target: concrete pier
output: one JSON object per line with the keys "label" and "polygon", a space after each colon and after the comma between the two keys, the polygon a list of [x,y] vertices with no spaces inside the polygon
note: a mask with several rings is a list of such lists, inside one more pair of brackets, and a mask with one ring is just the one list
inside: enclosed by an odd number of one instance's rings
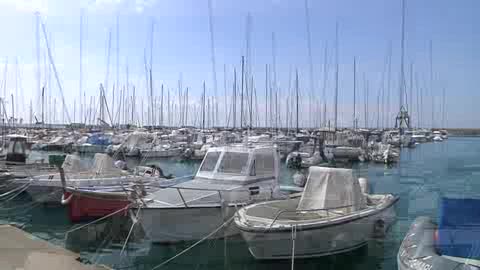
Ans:
{"label": "concrete pier", "polygon": [[9,225],[0,225],[0,269],[5,270],[94,270],[110,270],[110,268],[103,266],[85,265],[78,261],[79,255],[63,248],[49,243],[17,228]]}

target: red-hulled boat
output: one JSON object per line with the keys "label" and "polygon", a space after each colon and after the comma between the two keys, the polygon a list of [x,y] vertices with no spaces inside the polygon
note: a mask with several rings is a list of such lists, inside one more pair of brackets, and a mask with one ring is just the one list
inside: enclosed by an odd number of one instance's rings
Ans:
{"label": "red-hulled boat", "polygon": [[110,191],[100,190],[102,191],[95,190],[79,189],[67,187],[62,198],[62,204],[68,205],[69,219],[73,222],[77,222],[99,218],[103,217],[118,211],[117,215],[126,215],[128,210],[128,206],[130,202],[127,192],[123,191]]}

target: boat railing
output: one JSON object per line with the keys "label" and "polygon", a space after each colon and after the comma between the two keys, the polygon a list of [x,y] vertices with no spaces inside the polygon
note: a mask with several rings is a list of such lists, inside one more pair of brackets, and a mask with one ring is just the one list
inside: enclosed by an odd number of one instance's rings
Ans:
{"label": "boat railing", "polygon": [[[225,196],[221,193],[246,193],[250,195],[255,195],[260,194],[260,189],[259,187],[255,187],[254,186],[252,190],[250,186],[249,189],[238,189],[239,187],[232,189],[226,189],[228,190],[222,189],[203,188],[189,187],[177,187],[173,186],[167,187],[165,188],[170,188],[175,189],[178,193],[183,205],[186,207],[184,208],[188,208],[191,206],[187,205],[192,202],[200,200],[211,196],[218,193],[220,204],[223,200]],[[206,194],[202,196],[194,198],[194,199],[187,201],[183,195],[181,191],[182,190],[207,191],[211,191],[211,193]],[[269,188],[271,189],[271,194],[273,194],[273,188]]]}
{"label": "boat railing", "polygon": [[303,214],[308,212],[308,213],[312,212],[325,211],[327,214],[327,218],[331,217],[330,216],[330,212],[334,210],[342,209],[352,207],[356,205],[348,205],[344,206],[332,207],[327,208],[313,209],[297,210],[299,209],[294,210],[282,209],[284,210],[279,210],[276,214],[272,222],[268,228],[269,230],[279,218],[282,214],[287,213],[295,213],[295,214],[299,213]]}

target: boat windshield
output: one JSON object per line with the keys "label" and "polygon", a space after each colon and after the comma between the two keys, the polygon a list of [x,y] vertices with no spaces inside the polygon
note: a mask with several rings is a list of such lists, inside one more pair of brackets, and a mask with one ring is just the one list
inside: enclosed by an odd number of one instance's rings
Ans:
{"label": "boat windshield", "polygon": [[257,153],[255,157],[251,174],[253,176],[269,176],[274,175],[275,166],[273,165],[275,164],[273,155],[270,153]]}
{"label": "boat windshield", "polygon": [[220,165],[218,169],[218,172],[222,173],[243,174],[248,174],[248,168],[247,166],[249,154],[248,153],[230,152],[225,152],[221,161]]}
{"label": "boat windshield", "polygon": [[212,171],[214,170],[217,163],[218,159],[220,155],[220,152],[214,151],[216,152],[208,152],[205,157],[201,167],[200,170],[201,171]]}
{"label": "boat windshield", "polygon": [[16,141],[12,141],[9,143],[8,152],[12,153],[16,153],[23,154],[25,152],[23,146],[21,142]]}

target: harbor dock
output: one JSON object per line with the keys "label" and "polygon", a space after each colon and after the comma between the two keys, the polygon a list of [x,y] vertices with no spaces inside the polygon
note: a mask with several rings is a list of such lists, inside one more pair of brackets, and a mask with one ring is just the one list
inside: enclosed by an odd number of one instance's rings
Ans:
{"label": "harbor dock", "polygon": [[26,232],[10,225],[2,225],[0,228],[0,269],[7,270],[63,270],[67,269],[72,270],[110,270],[107,266],[89,265],[85,265],[79,261],[80,255],[58,246],[53,245]]}

